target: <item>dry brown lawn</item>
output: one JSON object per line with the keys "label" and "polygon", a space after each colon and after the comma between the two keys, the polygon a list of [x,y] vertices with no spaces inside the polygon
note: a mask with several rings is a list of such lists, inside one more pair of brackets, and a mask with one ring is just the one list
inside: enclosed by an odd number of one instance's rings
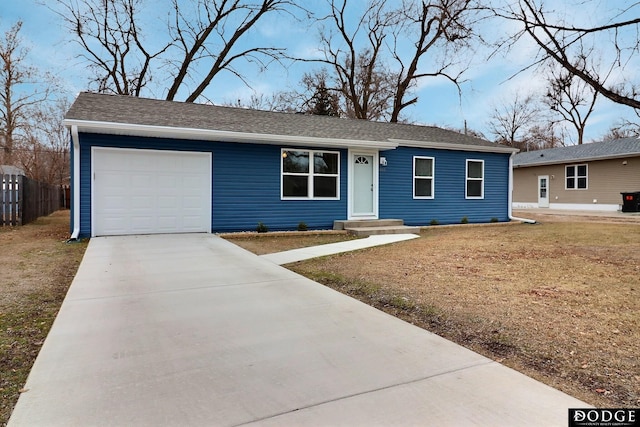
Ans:
{"label": "dry brown lawn", "polygon": [[[291,269],[485,355],[589,403],[601,407],[640,407],[640,228],[638,223],[598,223],[593,221],[567,222],[563,219],[557,222],[547,220],[544,224],[507,224],[483,226],[430,227],[424,230],[420,239],[312,260],[289,265]],[[277,249],[271,248],[268,237],[259,240],[262,252],[283,250],[285,246],[279,236]]]}
{"label": "dry brown lawn", "polygon": [[[552,218],[541,225],[518,224],[483,226],[431,227],[425,230],[421,239],[298,263],[289,267],[314,279],[495,359],[594,405],[638,407],[640,401],[640,223],[598,223],[591,219],[578,219],[574,222],[557,222]],[[86,243],[65,244],[69,229],[69,211],[60,211],[23,227],[0,229],[0,426],[6,423],[29,371],[57,313],[86,248]],[[259,254],[349,239],[342,233],[296,233],[292,235],[269,233],[258,237],[248,234],[231,240]]]}
{"label": "dry brown lawn", "polygon": [[30,370],[58,311],[86,248],[86,243],[66,244],[65,240],[69,237],[69,211],[59,211],[22,227],[0,227],[0,425],[5,425],[16,402]]}

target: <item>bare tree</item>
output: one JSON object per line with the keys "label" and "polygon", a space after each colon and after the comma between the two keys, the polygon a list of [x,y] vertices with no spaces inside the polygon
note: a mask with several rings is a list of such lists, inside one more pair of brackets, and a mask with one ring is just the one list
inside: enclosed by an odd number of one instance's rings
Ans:
{"label": "bare tree", "polygon": [[292,92],[286,92],[277,92],[270,95],[259,93],[252,93],[248,99],[239,98],[233,101],[227,101],[223,102],[223,105],[231,107],[267,111],[295,113],[300,112],[300,110],[297,106],[297,103]]}
{"label": "bare tree", "polygon": [[525,137],[526,139],[525,150],[530,151],[551,148],[557,148],[565,145],[564,141],[568,139],[568,137],[564,128],[557,126],[557,123],[550,120],[542,120],[538,123],[533,125],[529,128]]}
{"label": "bare tree", "polygon": [[31,124],[29,110],[47,100],[51,92],[51,85],[46,81],[52,78],[45,76],[34,67],[28,64],[27,59],[28,50],[23,47],[19,34],[22,25],[20,21],[7,30],[0,40],[0,144],[2,148],[0,162],[6,164],[13,164],[15,160],[15,146],[21,139],[25,139]]}
{"label": "bare tree", "polygon": [[517,92],[511,101],[504,101],[493,107],[488,126],[489,132],[496,137],[496,142],[526,151],[530,151],[532,147],[528,144],[530,135],[529,134],[530,129],[538,124],[540,109],[532,95],[523,96]]}
{"label": "bare tree", "polygon": [[582,144],[584,141],[584,133],[588,119],[593,112],[598,95],[598,92],[581,80],[567,71],[552,65],[550,71],[547,81],[547,91],[544,97],[544,102],[550,109],[561,117],[563,121],[570,123],[575,129],[577,133],[577,144]]}
{"label": "bare tree", "polygon": [[[310,61],[322,62],[330,66],[333,74],[333,82],[327,89],[341,92],[344,102],[343,108],[347,117],[369,120],[380,120],[389,115],[393,102],[393,86],[395,78],[382,62],[382,54],[388,30],[395,22],[396,17],[385,10],[386,0],[371,0],[365,10],[352,25],[347,5],[347,0],[328,0],[330,13],[320,21],[328,22],[328,28],[323,26],[320,32],[320,47],[325,59]],[[363,43],[367,47],[360,48],[359,43]]]}
{"label": "bare tree", "polygon": [[[571,23],[545,10],[541,0],[519,0],[506,8],[493,10],[497,16],[521,24],[521,29],[506,41],[507,46],[512,46],[520,39],[524,37],[534,41],[540,49],[540,54],[535,63],[555,62],[572,75],[582,80],[600,94],[616,103],[640,109],[640,98],[639,89],[633,81],[609,82],[614,74],[623,72],[640,49],[640,20],[637,16],[640,11],[640,2],[620,4],[620,9],[618,3],[610,3],[609,11],[610,15],[604,18],[606,25],[587,27]],[[608,67],[600,67],[591,60],[596,40],[605,46],[602,50],[612,55]],[[589,6],[590,1],[583,1],[579,7],[585,8]]]}
{"label": "bare tree", "polygon": [[16,148],[16,160],[28,176],[39,181],[48,183],[52,185],[61,185],[68,184],[70,175],[69,168],[69,131],[63,123],[64,114],[68,111],[70,104],[67,99],[61,98],[55,101],[40,104],[29,109],[30,120],[31,124],[25,137],[19,143]]}
{"label": "bare tree", "polygon": [[330,66],[334,83],[329,88],[340,91],[345,101],[344,109],[347,116],[361,119],[399,121],[403,110],[418,101],[412,90],[420,79],[431,77],[444,77],[458,86],[471,56],[462,53],[462,49],[468,47],[474,35],[472,29],[477,9],[472,5],[474,0],[403,0],[402,4],[385,0],[368,0],[366,8],[353,19],[354,11],[346,9],[356,3],[345,0],[328,0],[329,14],[319,20],[323,24],[320,34],[320,49],[325,58],[318,60]]}
{"label": "bare tree", "polygon": [[56,0],[62,10],[57,13],[82,49],[81,57],[87,61],[94,74],[93,82],[99,92],[138,96],[148,85],[152,78],[153,62],[170,47],[172,40],[163,42],[159,48],[152,50],[144,45],[145,36],[140,24],[142,4],[143,0]]}
{"label": "bare tree", "polygon": [[261,67],[266,67],[270,61],[277,61],[284,55],[284,49],[269,46],[243,45],[249,33],[265,15],[276,12],[284,12],[296,7],[294,2],[289,0],[171,0],[170,9],[151,14],[156,17],[169,16],[167,31],[158,33],[151,39],[143,29],[143,24],[150,25],[149,11],[142,8],[148,3],[144,0],[55,0],[60,7],[58,14],[71,32],[82,49],[82,56],[89,64],[95,74],[94,82],[100,92],[138,96],[150,87],[150,83],[168,82],[168,86],[160,91],[166,91],[166,99],[173,100],[183,93],[187,102],[192,102],[201,97],[216,75],[223,71],[228,71],[247,83],[244,77],[234,66],[241,61],[256,63]]}
{"label": "bare tree", "polygon": [[[462,54],[462,49],[467,48],[473,36],[472,27],[476,9],[472,5],[472,0],[404,0],[402,5],[395,15],[401,18],[393,32],[392,56],[399,67],[396,77],[394,98],[390,121],[396,123],[402,110],[418,101],[417,97],[408,93],[418,80],[427,77],[444,77],[457,86],[460,93],[460,79],[467,67],[460,58],[468,58],[472,56]],[[411,41],[410,49],[404,46],[403,41]]]}
{"label": "bare tree", "polygon": [[610,127],[610,129],[602,136],[601,140],[610,140],[633,137],[640,137],[640,123],[632,122],[628,120],[621,120],[620,122]]}
{"label": "bare tree", "polygon": [[192,102],[201,96],[216,75],[225,69],[247,83],[244,76],[233,66],[240,61],[257,63],[261,68],[266,68],[269,61],[279,61],[285,53],[285,48],[262,46],[239,47],[241,41],[245,39],[248,31],[255,27],[258,21],[268,13],[282,12],[294,6],[294,3],[287,0],[270,0],[252,1],[230,0],[199,0],[191,2],[192,8],[184,8],[185,1],[172,0],[174,20],[170,29],[176,40],[182,58],[178,61],[169,61],[176,64],[176,73],[165,99],[173,100],[181,87],[185,86],[185,79],[194,74],[189,72],[201,66],[205,69],[204,75],[186,97],[186,102]]}

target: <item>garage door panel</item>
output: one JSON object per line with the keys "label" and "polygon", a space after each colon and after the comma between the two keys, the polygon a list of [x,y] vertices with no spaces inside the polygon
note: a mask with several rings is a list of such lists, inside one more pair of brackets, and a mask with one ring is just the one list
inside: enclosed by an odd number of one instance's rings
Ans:
{"label": "garage door panel", "polygon": [[157,198],[158,204],[158,209],[167,211],[167,210],[173,212],[176,205],[180,203],[180,198],[176,196],[169,196],[165,195]]}
{"label": "garage door panel", "polygon": [[130,201],[130,205],[133,211],[137,210],[140,211],[147,211],[154,208],[154,199],[150,196],[145,196],[135,195],[135,197],[132,197]]}
{"label": "garage door panel", "polygon": [[105,189],[119,189],[126,188],[129,184],[129,177],[121,174],[117,171],[100,171],[96,173],[98,179],[105,181]]}
{"label": "garage door panel", "polygon": [[185,196],[183,205],[185,209],[203,209],[202,200],[200,197],[186,197]]}
{"label": "garage door panel", "polygon": [[94,235],[140,234],[190,232],[209,232],[211,217],[211,161],[209,153],[201,153],[166,151],[93,148],[93,207]]}

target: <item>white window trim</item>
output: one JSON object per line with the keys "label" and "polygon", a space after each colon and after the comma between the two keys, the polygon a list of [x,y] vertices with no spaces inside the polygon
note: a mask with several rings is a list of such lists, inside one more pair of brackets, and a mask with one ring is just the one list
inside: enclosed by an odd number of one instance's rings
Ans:
{"label": "white window trim", "polygon": [[[588,164],[583,164],[565,165],[565,190],[588,190],[589,185],[588,172]],[[569,167],[573,167],[575,171],[574,180],[574,187],[567,187],[567,181],[568,177],[567,175],[567,171]],[[586,182],[585,188],[578,188],[578,178],[580,177],[585,178]],[[578,166],[585,166],[586,175],[582,176],[578,176]]]}
{"label": "white window trim", "polygon": [[[484,199],[484,192],[485,170],[485,164],[484,160],[478,159],[466,159],[465,178],[465,199]],[[482,164],[482,178],[469,178],[469,162],[478,162]],[[467,195],[468,185],[467,186],[469,180],[476,181],[481,181],[481,196],[471,196]]]}
{"label": "white window trim", "polygon": [[[292,200],[340,200],[340,151],[324,150],[313,150],[306,148],[281,148],[280,159],[280,178],[281,183],[280,194],[281,200],[291,201]],[[299,151],[309,153],[309,171],[306,173],[285,173],[283,170],[283,164],[284,160],[283,153],[286,151]],[[308,180],[307,197],[284,196],[284,181],[283,177],[286,175],[291,176],[308,176]],[[314,153],[328,153],[337,155],[337,174],[315,174],[313,169],[313,163]],[[313,194],[314,187],[313,180],[314,176],[332,177],[336,177],[336,197],[314,197]]]}
{"label": "white window trim", "polygon": [[[413,184],[412,182],[413,190],[413,199],[435,199],[435,158],[427,156],[413,156]],[[422,176],[416,176],[416,159],[426,159],[432,161],[432,174],[430,177]],[[416,195],[416,179],[431,179],[431,196],[420,196]]]}

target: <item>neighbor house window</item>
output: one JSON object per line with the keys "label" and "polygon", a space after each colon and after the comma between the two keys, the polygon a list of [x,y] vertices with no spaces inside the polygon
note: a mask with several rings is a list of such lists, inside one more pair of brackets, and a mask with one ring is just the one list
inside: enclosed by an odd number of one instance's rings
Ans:
{"label": "neighbor house window", "polygon": [[423,157],[415,156],[413,159],[413,175],[414,179],[413,184],[414,198],[419,199],[434,199],[434,158],[428,157]]}
{"label": "neighbor house window", "polygon": [[466,191],[465,195],[467,199],[482,199],[484,196],[484,160],[467,160],[466,162]]}
{"label": "neighbor house window", "polygon": [[578,165],[566,166],[566,189],[587,189],[587,165],[586,164],[582,165]]}
{"label": "neighbor house window", "polygon": [[286,150],[282,149],[282,198],[295,199],[339,199],[339,153],[322,151],[306,150]]}

